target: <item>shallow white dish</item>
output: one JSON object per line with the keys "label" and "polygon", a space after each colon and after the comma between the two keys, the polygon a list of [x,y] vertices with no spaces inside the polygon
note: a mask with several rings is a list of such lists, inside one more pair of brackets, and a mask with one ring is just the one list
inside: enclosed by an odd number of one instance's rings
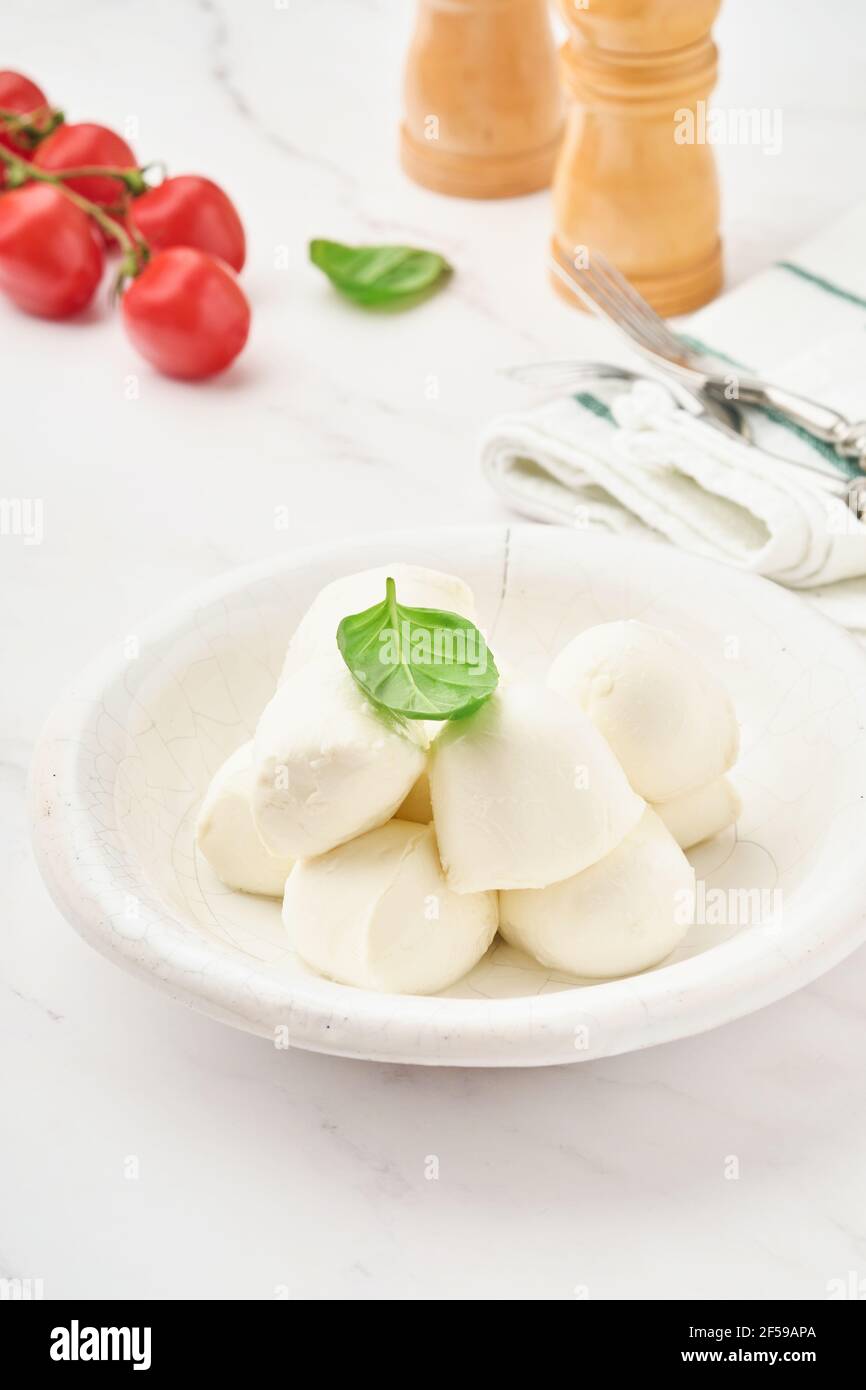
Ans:
{"label": "shallow white dish", "polygon": [[[230,574],[192,595],[142,628],[138,656],[128,660],[118,645],[88,668],[51,717],[36,754],[31,782],[34,841],[41,870],[58,905],[82,936],[113,960],[209,1016],[288,1045],[362,1058],[449,1065],[542,1065],[609,1055],[704,1031],[790,993],[839,961],[866,937],[866,654],[800,599],[765,582],[657,545],[522,525],[417,530],[304,551]],[[215,768],[252,730],[273,689],[292,628],[321,586],[338,575],[400,559],[458,573],[473,587],[494,655],[541,674],[562,643],[589,624],[630,616],[676,630],[722,676],[734,696],[743,728],[742,753],[733,775],[745,802],[739,827],[690,855],[712,903],[722,905],[726,923],[696,925],[664,965],[629,979],[586,985],[545,969],[498,941],[473,972],[441,997],[388,996],[347,988],[316,977],[289,950],[276,902],[235,893],[221,886],[193,848],[197,804]],[[781,901],[781,919],[739,921],[746,917]]]}

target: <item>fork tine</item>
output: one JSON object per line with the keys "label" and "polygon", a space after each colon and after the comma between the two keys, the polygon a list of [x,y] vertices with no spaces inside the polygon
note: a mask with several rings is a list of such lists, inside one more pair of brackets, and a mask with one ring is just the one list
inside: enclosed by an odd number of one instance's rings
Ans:
{"label": "fork tine", "polygon": [[688,348],[672,332],[623,275],[600,253],[589,248],[588,266],[566,266],[556,248],[552,265],[558,277],[578,294],[581,300],[610,321],[646,351],[669,360],[676,364],[688,364],[691,356]]}
{"label": "fork tine", "polygon": [[553,262],[553,268],[561,280],[590,308],[612,322],[615,326],[619,326],[618,302],[606,287],[591,270],[581,267],[566,269],[560,262]]}
{"label": "fork tine", "polygon": [[619,268],[600,252],[595,251],[592,258],[596,268],[620,289],[641,311],[645,317],[666,333],[669,331],[665,322],[645,299],[639,295],[632,284]]}
{"label": "fork tine", "polygon": [[590,252],[588,267],[566,267],[557,254],[551,260],[551,266],[558,278],[569,287],[578,298],[598,315],[602,316],[639,345],[652,352],[656,349],[627,302],[603,280],[594,266],[594,253]]}
{"label": "fork tine", "polygon": [[645,312],[648,308],[624,278],[609,265],[603,258],[599,257],[594,266],[594,273],[600,283],[604,285],[612,302],[616,304],[620,315],[650,348],[666,355],[669,349],[677,350],[677,345],[667,332],[661,320],[652,312]]}
{"label": "fork tine", "polygon": [[678,337],[645,299],[637,291],[631,283],[618,268],[597,252],[595,260],[598,267],[621,292],[640,315],[648,331],[652,333],[658,341],[667,344],[671,351],[680,353],[684,352],[684,345]]}
{"label": "fork tine", "polygon": [[589,268],[582,268],[576,272],[594,301],[601,309],[605,316],[641,346],[652,352],[659,351],[654,335],[648,331],[643,318],[621,294],[615,284],[609,282],[591,260]]}
{"label": "fork tine", "polygon": [[557,254],[551,254],[549,260],[549,267],[557,277],[587,308],[597,311],[598,307],[591,295],[582,284],[579,278],[579,274],[576,269],[566,268]]}
{"label": "fork tine", "polygon": [[677,359],[683,355],[684,349],[674,336],[665,329],[664,324],[653,315],[647,313],[637,294],[628,294],[621,289],[617,281],[612,278],[607,281],[610,286],[612,296],[620,306],[620,311],[624,316],[640,334],[642,340],[654,351],[663,357]]}

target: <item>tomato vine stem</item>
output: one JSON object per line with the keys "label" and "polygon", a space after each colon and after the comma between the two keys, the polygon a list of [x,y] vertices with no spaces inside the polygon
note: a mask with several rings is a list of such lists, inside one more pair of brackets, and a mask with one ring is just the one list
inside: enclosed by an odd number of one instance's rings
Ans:
{"label": "tomato vine stem", "polygon": [[128,192],[137,197],[147,191],[149,186],[144,177],[144,170],[135,167],[125,168],[109,166],[85,165],[53,170],[51,171],[61,183],[74,178],[91,177],[107,177],[120,181]]}
{"label": "tomato vine stem", "polygon": [[[65,198],[94,220],[106,235],[117,242],[123,255],[117,279],[118,289],[126,278],[134,278],[149,259],[150,249],[145,241],[136,234],[134,237],[99,205],[67,186],[58,172],[43,170],[0,145],[0,161],[7,169],[7,188],[12,191],[30,182],[43,182],[55,186]],[[86,170],[74,172],[98,175],[110,173],[110,169],[89,165]],[[63,170],[63,175],[71,178],[73,171]],[[126,175],[131,171],[118,171]]]}
{"label": "tomato vine stem", "polygon": [[0,125],[7,133],[17,135],[26,141],[29,148],[33,148],[65,121],[65,113],[61,110],[52,108],[46,104],[29,112],[18,112],[0,107]]}

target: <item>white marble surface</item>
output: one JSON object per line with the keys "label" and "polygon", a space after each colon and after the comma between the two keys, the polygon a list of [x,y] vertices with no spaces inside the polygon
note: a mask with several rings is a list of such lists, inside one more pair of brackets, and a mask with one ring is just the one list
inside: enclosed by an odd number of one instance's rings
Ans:
{"label": "white marble surface", "polygon": [[[32,742],[62,683],[100,646],[134,632],[141,617],[195,581],[289,545],[416,523],[502,518],[475,468],[474,433],[491,412],[514,399],[492,368],[529,357],[613,351],[607,332],[567,310],[547,289],[542,259],[549,218],[545,196],[489,206],[441,200],[404,182],[393,157],[401,61],[411,10],[403,0],[308,0],[202,3],[6,0],[3,62],[32,73],[75,118],[137,123],[140,155],[216,176],[233,192],[247,220],[252,252],[245,279],[255,310],[253,341],[238,369],[222,383],[190,389],[144,371],[109,316],[55,328],[1,309],[4,419],[0,494],[44,499],[45,537],[40,547],[0,536],[0,600],[6,657],[0,691],[0,860],[4,907],[0,949],[0,1276],[43,1279],[45,1296],[441,1298],[825,1297],[829,1280],[866,1275],[866,1076],[866,954],[862,953],[795,997],[710,1035],[609,1061],[546,1072],[418,1071],[284,1052],[191,1015],[114,969],[79,942],[46,897],[29,854],[23,791]],[[721,151],[729,267],[734,281],[773,259],[863,194],[865,16],[859,3],[727,0],[717,31],[724,60],[719,102],[783,108],[784,150],[773,159],[752,148]],[[338,302],[304,261],[309,236],[426,241],[447,253],[459,270],[447,292],[405,317],[369,317]],[[427,1156],[439,1157],[439,1180],[425,1177]],[[281,506],[289,507],[289,529],[274,528]]]}

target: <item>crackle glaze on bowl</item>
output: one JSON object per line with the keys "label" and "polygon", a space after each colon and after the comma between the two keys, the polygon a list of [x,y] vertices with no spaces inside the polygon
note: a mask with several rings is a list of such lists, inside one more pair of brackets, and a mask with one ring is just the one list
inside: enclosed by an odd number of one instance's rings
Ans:
{"label": "crackle glaze on bowl", "polygon": [[[765,582],[657,545],[524,525],[417,530],[299,552],[227,575],[145,625],[134,661],[118,645],[89,667],[51,717],[37,752],[31,782],[34,842],[43,875],[58,905],[79,932],[101,952],[184,1003],[222,1021],[293,1046],[364,1058],[452,1065],[541,1065],[609,1055],[702,1031],[761,1007],[805,984],[844,957],[866,936],[866,654],[798,598]],[[734,695],[742,726],[742,751],[734,775],[745,805],[738,827],[692,853],[706,909],[677,952],[658,968],[624,980],[585,984],[537,965],[497,939],[485,959],[458,985],[435,997],[385,996],[344,987],[317,977],[294,956],[281,925],[278,903],[226,890],[194,850],[193,830],[197,806],[216,767],[251,733],[275,683],[292,629],[319,589],[336,576],[400,559],[457,573],[472,586],[493,651],[511,664],[541,675],[562,644],[588,625],[629,616],[676,630],[718,672]],[[727,922],[712,923],[721,900]]]}

